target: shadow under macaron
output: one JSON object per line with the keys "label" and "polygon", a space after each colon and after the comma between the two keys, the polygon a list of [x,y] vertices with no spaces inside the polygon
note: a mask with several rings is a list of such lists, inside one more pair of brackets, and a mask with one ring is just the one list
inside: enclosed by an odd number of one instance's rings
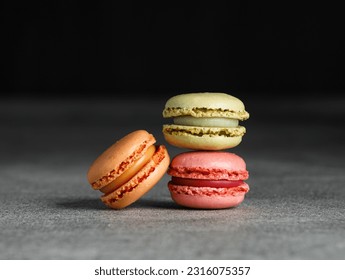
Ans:
{"label": "shadow under macaron", "polygon": [[110,209],[104,205],[100,199],[96,198],[93,199],[89,198],[84,198],[82,199],[66,199],[55,202],[55,205],[59,208],[71,209],[88,210],[94,210],[96,209],[101,210]]}
{"label": "shadow under macaron", "polygon": [[152,199],[141,199],[130,205],[124,208],[120,209],[113,209],[107,206],[98,198],[93,199],[89,198],[75,199],[67,199],[56,201],[55,204],[58,208],[70,209],[89,210],[102,210],[119,211],[123,211],[131,209],[145,208],[146,209],[150,208],[165,209],[186,209],[178,205],[171,201],[162,200],[160,201]]}
{"label": "shadow under macaron", "polygon": [[181,207],[172,201],[163,200],[147,199],[143,198],[128,207],[135,208],[148,208],[167,209],[177,209],[175,210],[183,209],[183,207]]}
{"label": "shadow under macaron", "polygon": [[241,208],[241,205],[235,206],[236,207],[220,208],[215,209],[201,208],[193,208],[180,205],[171,200],[171,201],[164,200],[160,201],[155,200],[151,199],[141,199],[141,200],[128,207],[129,208],[149,208],[154,209],[152,208],[163,209],[177,210],[190,211],[205,211],[209,212],[216,211],[229,211],[234,210],[238,208]]}
{"label": "shadow under macaron", "polygon": [[130,205],[127,207],[120,209],[113,209],[104,205],[100,199],[96,198],[66,199],[68,198],[55,201],[55,206],[59,208],[67,209],[90,210],[103,210],[116,211],[114,212],[120,211],[124,211],[132,209],[163,209],[191,211],[200,211],[204,210],[209,211],[217,211],[233,209],[238,207],[220,209],[216,209],[190,208],[176,204],[174,201],[164,200],[147,199],[143,198]]}

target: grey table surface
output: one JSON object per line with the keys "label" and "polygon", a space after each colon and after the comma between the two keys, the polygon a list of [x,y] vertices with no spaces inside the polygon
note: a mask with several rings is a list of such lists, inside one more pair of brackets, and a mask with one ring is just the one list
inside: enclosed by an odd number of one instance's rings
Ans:
{"label": "grey table surface", "polygon": [[101,193],[91,189],[86,178],[88,167],[101,152],[119,138],[136,129],[145,129],[154,134],[158,143],[165,144],[171,157],[183,151],[166,143],[161,132],[161,125],[167,122],[161,115],[167,97],[145,99],[135,96],[120,97],[93,95],[82,98],[33,98],[20,96],[4,99],[0,103],[1,143],[0,152],[0,259],[345,259],[345,166],[344,97],[315,94],[297,98],[264,96],[249,94],[240,95],[252,117],[242,124],[248,129],[240,145],[230,150],[245,159],[250,175],[248,182],[251,188],[244,202],[236,208],[221,210],[193,210],[179,207],[171,200],[167,187],[169,176],[165,175],[153,189],[133,205],[119,211],[110,209],[103,205],[99,198]]}

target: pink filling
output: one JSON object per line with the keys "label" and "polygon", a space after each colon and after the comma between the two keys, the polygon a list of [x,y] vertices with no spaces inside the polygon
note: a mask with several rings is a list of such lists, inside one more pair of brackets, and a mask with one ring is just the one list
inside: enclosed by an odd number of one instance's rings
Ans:
{"label": "pink filling", "polygon": [[171,179],[172,184],[177,185],[185,186],[202,187],[223,188],[229,188],[236,187],[240,186],[243,182],[242,180],[217,180],[197,179],[184,178],[176,177],[172,177],[172,181]]}
{"label": "pink filling", "polygon": [[249,175],[247,170],[233,170],[219,169],[213,168],[211,169],[199,167],[192,168],[194,169],[183,167],[176,167],[174,168],[170,167],[167,173],[172,176],[175,177],[185,178],[202,179],[225,180],[244,180],[248,179]]}

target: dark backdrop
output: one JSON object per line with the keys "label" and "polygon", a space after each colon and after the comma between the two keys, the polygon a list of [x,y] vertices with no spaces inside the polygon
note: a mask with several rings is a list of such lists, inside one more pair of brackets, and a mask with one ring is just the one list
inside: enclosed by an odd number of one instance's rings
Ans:
{"label": "dark backdrop", "polygon": [[287,91],[296,94],[327,91],[340,92],[345,89],[344,26],[343,9],[327,2],[317,1],[309,5],[293,4],[289,1],[265,4],[261,1],[218,1],[196,2],[192,5],[186,5],[187,1],[181,3],[158,1],[154,4],[142,1],[83,2],[77,4],[48,1],[36,6],[30,0],[23,4],[5,3],[1,12],[2,24],[2,73],[1,92],[7,94],[32,92],[49,94],[54,92],[66,95],[98,92],[111,93],[115,92],[154,93],[199,91],[260,92],[274,93]]}

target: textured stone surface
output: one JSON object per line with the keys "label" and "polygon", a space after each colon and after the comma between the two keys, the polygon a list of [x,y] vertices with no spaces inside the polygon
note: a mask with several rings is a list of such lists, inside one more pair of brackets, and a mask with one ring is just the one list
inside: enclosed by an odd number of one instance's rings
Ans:
{"label": "textured stone surface", "polygon": [[175,148],[165,143],[161,131],[164,120],[161,115],[166,99],[145,101],[137,98],[119,99],[109,98],[76,100],[50,99],[43,100],[14,98],[1,101],[0,107],[1,138],[0,155],[0,259],[345,259],[345,189],[344,158],[345,153],[344,110],[345,99],[336,97],[325,100],[316,97],[297,100],[276,100],[254,99],[249,95],[241,97],[251,115],[250,119],[245,122],[247,132],[241,144],[230,150],[245,159],[251,177],[247,182],[251,188],[244,201],[238,208],[223,210],[190,210],[179,207],[171,201],[167,185],[169,178],[168,174],[146,195],[130,207],[119,211],[108,209],[99,199],[101,193],[93,190],[86,180],[86,172],[92,161],[106,148],[119,138],[136,129],[145,129],[154,134],[158,142],[167,145],[171,157],[185,150]]}

